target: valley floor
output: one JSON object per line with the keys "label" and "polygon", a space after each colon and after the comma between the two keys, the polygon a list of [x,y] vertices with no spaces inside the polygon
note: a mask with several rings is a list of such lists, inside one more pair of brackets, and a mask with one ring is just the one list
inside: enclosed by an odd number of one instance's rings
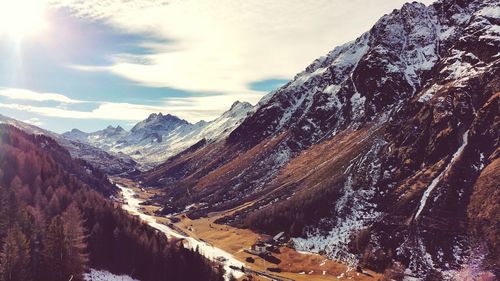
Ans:
{"label": "valley floor", "polygon": [[[140,211],[148,215],[154,216],[157,222],[168,225],[176,231],[184,235],[206,243],[227,252],[243,264],[246,270],[246,275],[251,274],[254,280],[308,280],[355,280],[366,281],[379,279],[381,275],[365,269],[362,273],[356,272],[353,268],[320,255],[300,252],[288,247],[280,247],[279,253],[272,255],[282,261],[277,265],[266,261],[258,256],[247,253],[244,249],[249,249],[259,239],[259,234],[247,229],[240,229],[229,226],[213,223],[216,219],[228,214],[234,210],[211,214],[206,218],[192,220],[181,214],[175,217],[181,220],[174,224],[169,218],[157,216],[153,213],[161,207],[143,204]],[[143,200],[147,200],[160,192],[156,190],[140,188],[137,184],[127,179],[113,177],[113,181],[134,190],[137,197]],[[268,271],[268,268],[278,268],[282,271],[278,273]],[[250,263],[245,260],[251,256],[256,262]],[[245,276],[239,279],[243,280]]]}

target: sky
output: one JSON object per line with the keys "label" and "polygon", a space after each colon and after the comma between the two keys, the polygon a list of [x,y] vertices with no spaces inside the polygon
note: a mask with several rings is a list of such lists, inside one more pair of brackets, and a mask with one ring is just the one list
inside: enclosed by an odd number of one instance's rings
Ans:
{"label": "sky", "polygon": [[[266,93],[276,89],[302,70],[315,59],[327,53],[336,46],[355,39],[370,28],[380,17],[403,5],[406,1],[398,0],[158,0],[0,0],[0,113],[57,132],[63,132],[76,127],[84,131],[95,131],[111,125],[120,125],[127,129],[154,112],[171,113],[192,122],[215,119],[237,100],[255,104]],[[430,4],[432,0],[424,0],[423,4]]]}

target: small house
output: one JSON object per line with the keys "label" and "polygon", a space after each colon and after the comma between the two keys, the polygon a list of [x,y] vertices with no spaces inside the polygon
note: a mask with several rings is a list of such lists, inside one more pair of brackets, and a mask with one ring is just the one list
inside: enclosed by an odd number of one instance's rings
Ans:
{"label": "small house", "polygon": [[254,253],[258,255],[267,253],[266,244],[261,241],[258,241],[258,242],[252,245],[251,249]]}

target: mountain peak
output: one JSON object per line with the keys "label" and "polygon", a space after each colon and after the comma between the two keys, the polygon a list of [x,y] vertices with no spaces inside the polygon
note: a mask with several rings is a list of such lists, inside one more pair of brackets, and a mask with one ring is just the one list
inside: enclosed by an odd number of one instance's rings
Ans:
{"label": "mountain peak", "polygon": [[151,121],[159,117],[163,116],[161,112],[157,113],[154,113],[150,114],[146,120],[147,121]]}
{"label": "mountain peak", "polygon": [[161,112],[158,113],[153,113],[149,115],[147,119],[146,119],[143,121],[149,122],[157,120],[162,121],[183,121],[188,122],[174,115],[167,113],[168,114],[164,114]]}
{"label": "mountain peak", "polygon": [[160,112],[158,113],[153,113],[146,119],[136,124],[131,130],[131,132],[135,132],[139,130],[149,128],[148,130],[159,131],[169,131],[175,128],[180,126],[190,124],[187,121],[176,116],[169,114],[164,115]]}
{"label": "mountain peak", "polygon": [[70,131],[66,132],[62,134],[63,136],[72,138],[77,139],[81,139],[85,138],[88,134],[76,128],[74,128]]}
{"label": "mountain peak", "polygon": [[84,132],[76,128],[74,128],[69,132],[74,133],[84,133]]}
{"label": "mountain peak", "polygon": [[241,103],[239,100],[237,100],[232,104],[230,109],[234,109],[233,108]]}
{"label": "mountain peak", "polygon": [[238,108],[248,108],[253,106],[250,103],[246,102],[242,102],[237,100],[237,101],[234,102],[231,106],[229,110],[230,111],[232,111]]}

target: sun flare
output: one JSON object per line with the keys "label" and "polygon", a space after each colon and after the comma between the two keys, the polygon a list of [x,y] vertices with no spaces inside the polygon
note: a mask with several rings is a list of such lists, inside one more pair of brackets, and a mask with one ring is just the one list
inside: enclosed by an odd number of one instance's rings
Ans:
{"label": "sun flare", "polygon": [[46,6],[44,0],[0,0],[0,35],[8,35],[16,39],[20,39],[27,36],[35,34],[46,27],[45,10]]}

